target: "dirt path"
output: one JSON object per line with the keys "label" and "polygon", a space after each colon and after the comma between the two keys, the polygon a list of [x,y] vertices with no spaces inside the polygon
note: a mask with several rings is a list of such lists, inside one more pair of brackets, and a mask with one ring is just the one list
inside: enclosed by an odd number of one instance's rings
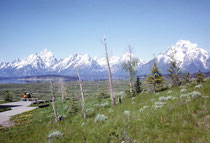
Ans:
{"label": "dirt path", "polygon": [[12,121],[11,123],[10,121],[10,117],[24,112],[27,111],[35,109],[37,107],[26,107],[28,106],[32,103],[29,101],[25,102],[27,101],[21,101],[19,102],[13,102],[9,103],[1,104],[0,105],[9,106],[11,107],[11,110],[3,112],[0,113],[0,125],[4,127],[8,127],[13,125]]}

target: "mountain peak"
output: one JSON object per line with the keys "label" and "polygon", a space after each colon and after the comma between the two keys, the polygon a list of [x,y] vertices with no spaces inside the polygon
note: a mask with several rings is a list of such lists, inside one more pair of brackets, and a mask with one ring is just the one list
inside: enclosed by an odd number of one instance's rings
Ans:
{"label": "mountain peak", "polygon": [[40,55],[38,56],[43,57],[53,57],[54,56],[53,53],[46,48],[38,54]]}
{"label": "mountain peak", "polygon": [[[73,75],[75,74],[74,67],[78,67],[81,73],[85,77],[89,77],[90,75],[97,76],[106,76],[107,70],[107,62],[105,57],[99,58],[95,57],[93,60],[88,54],[75,54],[66,58],[57,60],[54,56],[52,52],[47,49],[43,49],[40,53],[36,53],[32,54],[25,58],[21,60],[17,59],[12,62],[0,62],[0,76],[19,76],[43,74],[62,74]],[[168,64],[171,60],[171,55],[173,54],[176,61],[180,64],[180,68],[182,68],[184,72],[188,71],[193,72],[197,72],[199,68],[203,71],[210,71],[210,56],[208,52],[203,49],[199,48],[198,45],[187,40],[179,40],[165,52],[157,55],[157,59],[158,65],[160,69],[163,73],[167,73]],[[112,72],[114,76],[123,76],[127,74],[122,70],[122,63],[129,60],[130,54],[133,59],[134,58],[138,59],[131,52],[131,55],[128,50],[127,52],[120,56],[113,56],[109,57],[109,60]],[[146,62],[139,59],[138,70],[139,68],[139,74],[145,74],[149,72],[153,64],[153,60]]]}
{"label": "mountain peak", "polygon": [[199,46],[195,43],[193,43],[188,40],[181,40],[177,41],[175,45],[171,47],[173,47],[185,49],[189,49],[190,50],[199,48],[197,47]]}
{"label": "mountain peak", "polygon": [[208,66],[209,60],[209,56],[208,52],[203,49],[199,48],[198,45],[187,40],[179,40],[176,44],[170,47],[165,53],[157,55],[157,59],[161,66],[162,65],[168,64],[171,60],[171,56],[173,56],[177,63],[179,63],[180,68],[182,68],[185,72],[187,71],[196,72],[197,69],[208,70],[209,68],[209,64]]}

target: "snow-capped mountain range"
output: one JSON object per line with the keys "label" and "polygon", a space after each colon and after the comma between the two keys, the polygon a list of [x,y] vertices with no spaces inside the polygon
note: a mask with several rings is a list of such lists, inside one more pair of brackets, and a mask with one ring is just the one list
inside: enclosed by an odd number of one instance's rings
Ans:
{"label": "snow-capped mountain range", "polygon": [[[76,54],[68,57],[64,59],[58,59],[53,55],[51,51],[45,49],[39,53],[32,54],[25,58],[21,59],[16,59],[11,62],[0,62],[0,77],[13,77],[30,76],[52,74],[63,75],[67,75],[72,76],[76,75],[74,68],[76,67],[79,71],[82,77],[86,79],[91,78],[89,77],[102,78],[107,77],[107,66],[105,57],[100,58],[96,57],[92,58],[86,54]],[[165,53],[161,53],[158,55],[156,57],[159,67],[162,73],[167,73],[168,64],[171,58],[171,54],[174,53],[174,57],[179,64],[184,73],[188,71],[192,73],[197,72],[199,68],[204,72],[210,72],[210,54],[203,49],[199,48],[197,44],[194,44],[189,41],[185,40],[179,40],[175,45],[170,47]],[[123,76],[128,75],[121,69],[122,62],[126,61],[130,57],[128,52],[119,57],[116,56],[110,57],[110,63],[113,76],[117,77],[118,76]],[[144,74],[149,73],[154,60],[148,62],[142,61],[144,60],[139,59],[138,67],[138,74]],[[131,56],[134,57],[134,55]]]}
{"label": "snow-capped mountain range", "polygon": [[[176,61],[177,63],[184,73],[189,71],[191,73],[197,73],[199,69],[203,72],[209,72],[210,70],[210,54],[206,51],[203,49],[198,47],[198,45],[189,41],[185,40],[180,40],[173,46],[169,47],[169,48],[165,53],[161,53],[156,56],[155,58],[158,64],[158,66],[162,73],[165,74],[167,73],[168,65],[170,62],[172,56]],[[139,71],[139,74],[146,74],[151,69],[153,62],[154,64],[154,59],[150,61],[142,66],[141,67]]]}

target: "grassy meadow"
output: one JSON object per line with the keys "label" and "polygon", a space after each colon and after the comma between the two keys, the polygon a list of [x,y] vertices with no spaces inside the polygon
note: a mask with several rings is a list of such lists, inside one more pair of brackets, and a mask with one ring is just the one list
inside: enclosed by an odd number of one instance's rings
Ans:
{"label": "grassy meadow", "polygon": [[[153,93],[146,92],[139,94],[132,98],[128,98],[125,94],[125,91],[128,87],[128,81],[114,81],[114,88],[115,94],[122,97],[122,104],[118,103],[116,106],[112,107],[109,98],[101,99],[99,97],[104,87],[104,92],[108,94],[108,81],[84,81],[83,83],[86,102],[85,106],[87,113],[87,119],[83,119],[81,113],[81,104],[78,100],[79,113],[72,115],[68,114],[67,110],[70,100],[66,100],[64,104],[61,101],[61,97],[59,87],[59,83],[54,89],[56,96],[56,104],[58,115],[63,117],[63,120],[56,123],[55,122],[52,106],[44,108],[40,108],[15,116],[11,119],[16,125],[9,128],[4,128],[0,127],[0,143],[45,143],[49,142],[54,143],[117,143],[125,142],[138,143],[189,143],[210,143],[210,78],[198,86],[199,84],[195,82],[177,87],[170,88],[155,94]],[[48,83],[33,83],[31,84],[0,84],[0,96],[3,100],[3,95],[7,89],[16,101],[22,96],[24,91],[29,91],[37,94],[31,95],[43,99],[50,99],[50,87]],[[67,98],[71,98],[72,93],[74,93],[76,97],[80,97],[79,86],[77,82],[68,82],[66,86],[67,92]]]}

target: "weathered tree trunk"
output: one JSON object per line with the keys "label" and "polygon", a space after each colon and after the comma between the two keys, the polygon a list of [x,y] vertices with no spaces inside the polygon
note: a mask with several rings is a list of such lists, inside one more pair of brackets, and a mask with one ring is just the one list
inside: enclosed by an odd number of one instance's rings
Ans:
{"label": "weathered tree trunk", "polygon": [[62,103],[64,103],[65,99],[65,93],[64,95],[65,90],[65,86],[64,79],[61,79],[61,91],[62,99]]}
{"label": "weathered tree trunk", "polygon": [[54,114],[55,118],[55,122],[58,122],[58,117],[55,104],[55,98],[53,90],[53,82],[52,81],[50,82],[51,86],[51,90],[52,102]]}
{"label": "weathered tree trunk", "polygon": [[77,69],[75,69],[78,77],[79,79],[80,88],[81,92],[82,100],[82,106],[83,118],[86,119],[86,115],[85,106],[85,102],[84,95],[83,88],[81,80],[79,73]]}
{"label": "weathered tree trunk", "polygon": [[132,68],[132,64],[131,66],[132,62],[131,64],[132,60],[131,54],[132,52],[131,45],[129,45],[129,81],[130,89],[130,93],[134,92],[133,91],[132,82],[132,74],[131,76]]}
{"label": "weathered tree trunk", "polygon": [[107,64],[108,68],[109,77],[109,81],[110,93],[110,97],[112,102],[112,106],[116,105],[115,104],[115,97],[113,91],[113,84],[112,79],[111,70],[110,66],[109,61],[107,50],[106,39],[106,37],[104,37],[104,44],[106,55]]}
{"label": "weathered tree trunk", "polygon": [[131,94],[133,92],[132,87],[132,82],[130,77],[129,80],[130,92]]}

